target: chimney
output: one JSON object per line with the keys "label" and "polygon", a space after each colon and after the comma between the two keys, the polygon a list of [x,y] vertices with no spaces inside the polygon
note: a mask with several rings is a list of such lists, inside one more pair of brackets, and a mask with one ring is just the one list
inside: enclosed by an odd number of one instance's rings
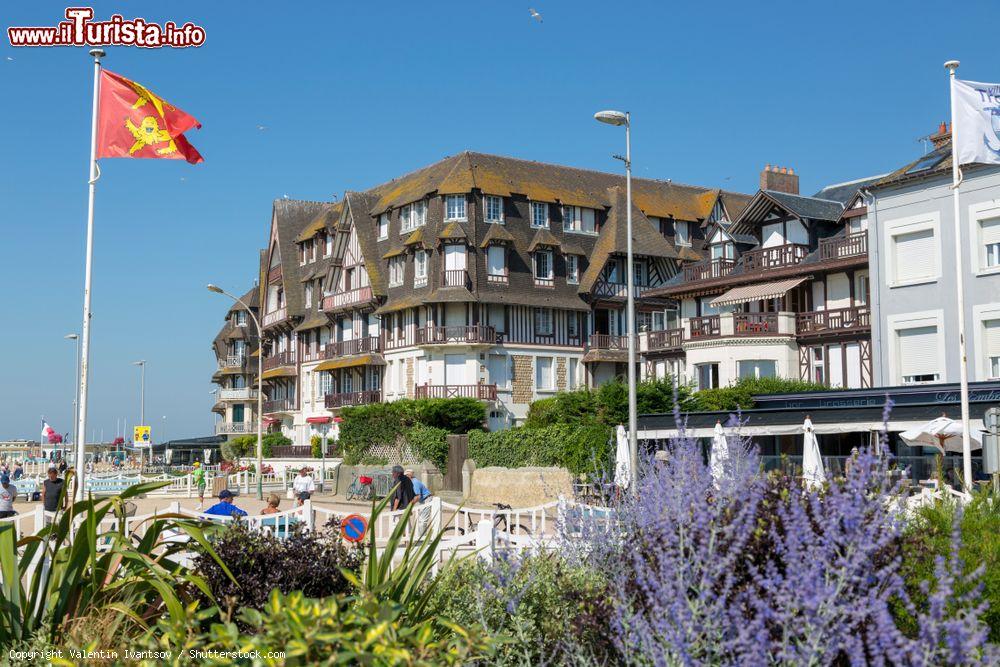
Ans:
{"label": "chimney", "polygon": [[935,150],[943,146],[951,137],[949,124],[943,121],[939,125],[937,131],[931,134],[928,138],[932,143]]}
{"label": "chimney", "polygon": [[769,190],[799,195],[799,177],[792,168],[773,166],[769,164],[760,172],[760,190]]}

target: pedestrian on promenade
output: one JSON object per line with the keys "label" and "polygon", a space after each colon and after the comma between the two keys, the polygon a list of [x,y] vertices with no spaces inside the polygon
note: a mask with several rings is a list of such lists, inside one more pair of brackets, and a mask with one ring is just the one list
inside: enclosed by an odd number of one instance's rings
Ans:
{"label": "pedestrian on promenade", "polygon": [[202,513],[206,514],[227,517],[240,517],[247,516],[247,512],[237,506],[232,502],[233,496],[232,492],[227,489],[223,489],[219,494],[219,502],[213,505]]}
{"label": "pedestrian on promenade", "polygon": [[279,513],[280,496],[275,493],[271,493],[267,498],[267,505],[261,512],[262,515],[274,514]]}
{"label": "pedestrian on promenade", "polygon": [[65,508],[66,502],[65,485],[63,479],[59,477],[59,470],[56,465],[50,465],[47,471],[47,479],[43,481],[41,496],[43,504],[43,508],[45,512],[54,512]]}
{"label": "pedestrian on promenade", "polygon": [[412,469],[405,470],[405,476],[411,480],[415,495],[413,503],[418,506],[415,510],[417,517],[417,534],[424,534],[430,522],[432,507],[424,502],[430,498],[431,494],[428,488],[419,478],[415,477]]}
{"label": "pedestrian on promenade", "polygon": [[201,509],[204,503],[204,497],[207,483],[206,482],[205,472],[200,463],[196,461],[194,464],[193,481],[197,487],[199,502],[198,508]]}
{"label": "pedestrian on promenade", "polygon": [[22,478],[24,474],[24,470],[20,461],[15,462],[15,467],[13,473],[13,479],[16,481]]}
{"label": "pedestrian on promenade", "polygon": [[310,469],[305,466],[300,468],[299,475],[293,480],[293,490],[297,500],[297,505],[300,506],[304,503],[304,501],[309,499],[315,490],[315,484],[313,478],[309,473]]}
{"label": "pedestrian on promenade", "polygon": [[17,488],[10,483],[10,478],[8,474],[4,473],[0,475],[0,518],[7,518],[16,515],[13,504],[17,496]]}
{"label": "pedestrian on promenade", "polygon": [[404,509],[414,501],[415,497],[414,488],[411,479],[404,474],[404,469],[399,465],[395,465],[392,469],[392,476],[396,483],[396,489],[394,493],[392,504],[392,510],[397,510]]}

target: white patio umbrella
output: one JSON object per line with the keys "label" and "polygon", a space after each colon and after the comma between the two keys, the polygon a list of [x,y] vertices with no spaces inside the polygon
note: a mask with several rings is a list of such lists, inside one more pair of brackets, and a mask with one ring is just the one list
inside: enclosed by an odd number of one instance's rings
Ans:
{"label": "white patio umbrella", "polygon": [[729,458],[729,448],[725,433],[722,426],[721,421],[717,421],[714,430],[713,438],[710,453],[710,471],[717,485],[724,475],[725,465]]}
{"label": "white patio umbrella", "polygon": [[803,477],[808,487],[813,488],[822,485],[825,481],[825,473],[817,439],[812,424],[811,419],[807,416],[803,424],[804,435],[803,452]]}
{"label": "white patio umbrella", "polygon": [[[922,446],[935,447],[943,454],[947,452],[962,453],[962,436],[963,430],[962,423],[943,415],[915,428],[903,432],[899,435],[909,446]],[[971,433],[970,436],[973,450],[982,448],[981,442],[977,437],[977,433]]]}
{"label": "white patio umbrella", "polygon": [[621,488],[626,488],[630,486],[632,477],[632,472],[630,466],[630,452],[628,435],[623,425],[617,425],[616,430],[615,478],[614,476],[615,485]]}

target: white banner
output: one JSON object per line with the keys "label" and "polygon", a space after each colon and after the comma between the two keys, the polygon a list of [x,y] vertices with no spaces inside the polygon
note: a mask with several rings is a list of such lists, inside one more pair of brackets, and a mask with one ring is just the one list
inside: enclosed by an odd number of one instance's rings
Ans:
{"label": "white banner", "polygon": [[1000,84],[983,83],[953,79],[953,92],[955,103],[953,123],[953,139],[955,143],[955,151],[960,165],[972,163],[1000,164]]}

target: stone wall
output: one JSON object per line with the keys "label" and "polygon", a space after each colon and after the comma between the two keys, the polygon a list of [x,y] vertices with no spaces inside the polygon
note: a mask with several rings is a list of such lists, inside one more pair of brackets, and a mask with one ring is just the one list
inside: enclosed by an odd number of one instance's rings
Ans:
{"label": "stone wall", "polygon": [[556,389],[559,391],[565,391],[567,388],[567,381],[566,358],[561,356],[557,357],[556,370]]}
{"label": "stone wall", "polygon": [[488,505],[495,502],[508,504],[515,508],[523,508],[532,507],[558,500],[560,496],[571,498],[573,492],[571,475],[566,469],[550,467],[529,467],[512,469],[500,467],[475,468],[472,474],[471,485],[468,501],[474,504]]}
{"label": "stone wall", "polygon": [[414,375],[414,357],[410,357],[406,359],[406,398],[413,399],[415,394]]}
{"label": "stone wall", "polygon": [[527,404],[531,402],[533,398],[533,357],[526,355],[512,355],[513,365],[512,392],[512,402],[516,404]]}

